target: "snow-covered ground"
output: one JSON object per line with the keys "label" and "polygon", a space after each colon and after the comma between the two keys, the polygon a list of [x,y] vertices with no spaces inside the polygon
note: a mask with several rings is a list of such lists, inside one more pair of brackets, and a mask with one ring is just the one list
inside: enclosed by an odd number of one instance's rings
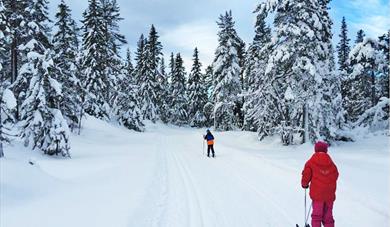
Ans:
{"label": "snow-covered ground", "polygon": [[[164,226],[168,227],[235,226],[239,227],[264,226],[281,227],[294,226],[303,222],[303,207],[304,191],[300,186],[301,169],[313,151],[312,145],[302,145],[283,147],[274,139],[258,142],[254,133],[242,132],[225,132],[215,133],[217,158],[211,159],[202,154],[202,130],[161,125],[147,125],[147,133],[135,133],[89,117],[80,136],[72,136],[72,159],[46,157],[36,152],[27,151],[22,145],[6,146],[6,157],[0,160],[1,167],[0,184],[0,227],[7,227],[79,227]],[[330,148],[330,153],[339,168],[340,175],[334,212],[337,227],[390,226],[390,161],[389,138],[385,136],[370,136],[366,139],[353,143],[343,143]],[[30,165],[28,161],[33,161],[36,165]]]}

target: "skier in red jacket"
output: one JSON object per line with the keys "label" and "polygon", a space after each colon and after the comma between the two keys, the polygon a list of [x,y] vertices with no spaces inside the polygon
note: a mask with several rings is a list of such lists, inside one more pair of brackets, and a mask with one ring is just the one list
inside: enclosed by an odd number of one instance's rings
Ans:
{"label": "skier in red jacket", "polygon": [[321,222],[326,227],[334,227],[334,221],[332,212],[335,199],[336,184],[339,174],[336,166],[329,155],[327,154],[328,148],[328,144],[320,141],[315,144],[315,152],[312,156],[306,163],[302,173],[302,177],[301,184],[304,189],[308,188],[310,183],[310,196],[312,200],[312,205],[313,209],[311,217],[312,217],[312,227],[321,227]]}

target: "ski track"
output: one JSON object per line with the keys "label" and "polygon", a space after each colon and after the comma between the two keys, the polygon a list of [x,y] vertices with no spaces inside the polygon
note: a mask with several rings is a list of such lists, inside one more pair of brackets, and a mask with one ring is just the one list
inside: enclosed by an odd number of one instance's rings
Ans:
{"label": "ski track", "polygon": [[183,163],[183,161],[177,154],[177,152],[169,152],[167,153],[171,154],[175,163],[176,167],[178,167],[178,171],[186,190],[189,207],[188,205],[189,210],[188,223],[187,227],[188,226],[197,226],[201,227],[204,226],[203,222],[203,218],[202,211],[199,200],[199,197],[196,191],[196,188],[192,180],[192,177],[188,170]]}

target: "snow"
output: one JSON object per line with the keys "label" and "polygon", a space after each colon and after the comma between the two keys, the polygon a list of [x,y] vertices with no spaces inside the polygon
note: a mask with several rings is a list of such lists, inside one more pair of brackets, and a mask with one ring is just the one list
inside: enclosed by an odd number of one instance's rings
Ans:
{"label": "snow", "polygon": [[34,51],[29,51],[31,52],[27,53],[27,58],[31,60],[39,59],[44,57],[45,56]]}
{"label": "snow", "polygon": [[[5,158],[0,159],[0,226],[9,227],[18,226],[63,227],[92,226],[97,227],[117,226],[168,226],[173,227],[228,226],[293,226],[297,223],[302,225],[304,191],[300,186],[301,171],[306,160],[311,156],[313,148],[311,144],[288,146],[282,146],[277,138],[267,138],[261,142],[257,141],[256,133],[236,131],[226,132],[215,132],[216,143],[215,148],[217,157],[213,159],[206,158],[202,153],[204,129],[182,128],[157,124],[147,124],[145,133],[138,133],[114,126],[89,116],[84,122],[81,136],[72,135],[72,159],[67,159],[47,156],[27,150],[19,143],[5,146]],[[388,226],[390,222],[390,165],[389,137],[378,135],[365,138],[353,143],[342,143],[332,146],[329,152],[339,169],[340,174],[334,211],[335,220],[338,226],[366,227],[371,226]]]}
{"label": "snow", "polygon": [[288,86],[286,90],[284,95],[286,100],[294,100],[295,98],[292,90],[290,86]]}
{"label": "snow", "polygon": [[56,94],[61,95],[62,93],[62,85],[56,80],[50,77],[49,76],[49,81],[52,88],[55,90]]}
{"label": "snow", "polygon": [[7,109],[11,110],[15,108],[16,106],[16,100],[14,95],[12,91],[8,89],[5,89],[3,92],[2,100],[5,104]]}

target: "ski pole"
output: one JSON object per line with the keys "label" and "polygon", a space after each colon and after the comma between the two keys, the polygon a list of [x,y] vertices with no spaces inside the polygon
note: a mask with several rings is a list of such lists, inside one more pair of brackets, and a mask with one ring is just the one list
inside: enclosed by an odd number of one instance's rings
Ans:
{"label": "ski pole", "polygon": [[307,194],[307,190],[305,187],[305,202],[304,200],[305,214],[304,213],[305,217],[304,215],[305,220],[304,218],[305,222],[305,227],[311,226],[309,225],[308,224],[308,220],[312,206],[312,202],[309,209],[307,213],[306,214],[307,206],[307,198],[306,200]]}
{"label": "ski pole", "polygon": [[305,222],[304,226],[306,227],[307,226],[306,219],[306,208],[307,210],[306,205],[306,198],[307,190],[305,187],[304,205],[304,222],[305,220],[304,224]]}
{"label": "ski pole", "polygon": [[203,143],[202,148],[202,154],[204,157],[204,146],[205,144],[204,137],[202,134],[202,145]]}

